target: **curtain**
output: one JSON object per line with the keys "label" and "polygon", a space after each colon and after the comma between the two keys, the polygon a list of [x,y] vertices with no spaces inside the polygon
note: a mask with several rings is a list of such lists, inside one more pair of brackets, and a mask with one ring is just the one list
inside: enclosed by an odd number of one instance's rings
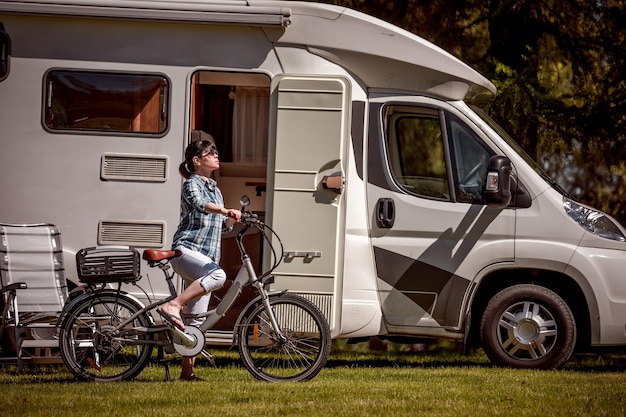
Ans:
{"label": "curtain", "polygon": [[233,113],[233,163],[257,166],[266,166],[267,156],[269,112],[269,92],[267,88],[238,87],[230,94],[236,94]]}

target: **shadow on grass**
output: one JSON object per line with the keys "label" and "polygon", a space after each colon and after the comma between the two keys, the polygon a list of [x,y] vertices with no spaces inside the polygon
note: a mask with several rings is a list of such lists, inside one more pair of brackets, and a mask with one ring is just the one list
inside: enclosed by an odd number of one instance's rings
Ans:
{"label": "shadow on grass", "polygon": [[[463,356],[449,356],[444,354],[442,358],[437,358],[436,353],[431,353],[427,356],[422,357],[418,354],[414,357],[405,357],[404,355],[376,356],[368,355],[362,358],[357,356],[350,358],[336,357],[331,355],[326,365],[327,368],[337,368],[341,367],[356,368],[412,368],[419,369],[449,367],[476,368],[495,368],[496,366],[489,362],[486,357],[477,359],[477,355]],[[626,353],[619,354],[575,354],[561,369],[582,372],[626,372]]]}
{"label": "shadow on grass", "polygon": [[421,361],[409,360],[405,360],[400,357],[370,357],[362,359],[350,359],[338,358],[331,356],[326,365],[327,368],[337,368],[341,367],[356,368],[429,368],[452,367],[491,367],[492,365],[488,363],[482,363],[467,359],[442,360],[430,359]]}
{"label": "shadow on grass", "polygon": [[66,383],[77,382],[67,370],[64,365],[60,364],[48,365],[25,365],[21,372],[16,365],[9,365],[5,364],[0,367],[1,376],[0,381],[0,385],[15,383]]}
{"label": "shadow on grass", "polygon": [[[411,350],[415,346],[391,343],[386,346],[386,350],[371,350],[366,343],[351,345],[341,341],[334,341],[331,354],[325,367],[330,368],[431,368],[452,367],[475,368],[490,368],[495,367],[489,360],[481,349],[470,351],[467,355],[460,353],[457,345],[450,342],[442,341],[420,347],[419,351]],[[626,350],[620,350],[583,354],[574,354],[562,369],[582,372],[626,372]],[[215,356],[216,368],[244,368],[236,349],[230,350],[223,350],[218,349],[211,351]],[[211,366],[200,358],[196,362],[204,366]]]}
{"label": "shadow on grass", "polygon": [[418,368],[455,367],[487,367],[491,366],[486,357],[481,353],[472,352],[468,355],[461,354],[455,345],[441,342],[430,345],[420,345],[419,350],[415,351],[414,346],[391,343],[372,349],[366,342],[353,345],[334,341],[332,353],[325,367],[375,368]]}
{"label": "shadow on grass", "polygon": [[565,365],[562,369],[584,372],[626,372],[626,351],[622,350],[620,351],[582,354],[575,354]]}
{"label": "shadow on grass", "polygon": [[[480,349],[466,355],[459,353],[455,346],[442,343],[429,346],[420,351],[413,351],[405,347],[392,346],[384,351],[371,350],[363,346],[356,346],[333,343],[333,349],[325,367],[330,368],[348,368],[355,369],[378,368],[408,368],[421,369],[444,368],[490,368],[494,367]],[[81,383],[72,376],[64,365],[28,365],[20,372],[17,365],[0,365],[0,386],[13,383]],[[592,373],[626,372],[626,350],[576,354],[564,365],[563,370]],[[212,349],[215,359],[215,364],[210,364],[206,359],[197,358],[196,366],[218,369],[244,369],[243,364],[236,350],[220,348]],[[180,357],[172,356],[167,362],[170,367],[171,377],[176,381],[180,367]],[[165,364],[152,360],[149,366],[161,368],[165,374]]]}
{"label": "shadow on grass", "polygon": [[[325,367],[376,368],[429,368],[452,367],[477,368],[491,368],[496,366],[492,364],[481,349],[473,350],[466,355],[460,352],[457,346],[453,343],[443,341],[424,346],[418,351],[412,351],[409,345],[386,344],[384,350],[369,350],[367,344],[360,344],[355,346],[333,343],[333,351]],[[612,351],[608,350],[591,353],[575,353],[561,369],[582,372],[626,372],[626,349]]]}

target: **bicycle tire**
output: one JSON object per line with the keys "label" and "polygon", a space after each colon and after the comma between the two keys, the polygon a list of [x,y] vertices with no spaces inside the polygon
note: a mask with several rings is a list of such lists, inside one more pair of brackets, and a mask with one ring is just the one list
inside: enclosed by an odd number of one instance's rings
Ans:
{"label": "bicycle tire", "polygon": [[113,382],[133,379],[145,368],[151,356],[153,345],[140,342],[144,338],[149,337],[144,333],[133,331],[137,327],[148,327],[151,321],[147,313],[139,314],[135,319],[114,334],[113,328],[123,321],[140,311],[142,306],[133,299],[111,292],[91,294],[75,304],[65,315],[60,328],[59,341],[61,357],[70,372],[80,380],[100,382]]}
{"label": "bicycle tire", "polygon": [[317,306],[305,298],[292,294],[271,295],[269,302],[283,334],[287,340],[279,340],[270,322],[263,303],[254,304],[241,321],[237,330],[239,354],[247,370],[257,379],[270,382],[289,381],[306,381],[315,377],[327,362],[331,348],[331,339],[329,325],[324,315]]}

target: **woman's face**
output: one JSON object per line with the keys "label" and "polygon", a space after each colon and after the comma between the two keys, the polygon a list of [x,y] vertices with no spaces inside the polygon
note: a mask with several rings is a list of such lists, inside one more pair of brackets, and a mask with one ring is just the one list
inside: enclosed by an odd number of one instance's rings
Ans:
{"label": "woman's face", "polygon": [[206,177],[210,177],[211,173],[219,168],[219,161],[218,152],[214,145],[207,149],[199,156],[194,157],[193,161],[195,168],[195,173]]}

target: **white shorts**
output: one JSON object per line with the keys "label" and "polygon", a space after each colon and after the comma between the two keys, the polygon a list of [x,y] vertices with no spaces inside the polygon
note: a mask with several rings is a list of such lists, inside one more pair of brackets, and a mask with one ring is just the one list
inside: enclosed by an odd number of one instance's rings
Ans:
{"label": "white shorts", "polygon": [[171,264],[174,270],[185,280],[189,282],[198,280],[207,293],[214,291],[222,287],[226,280],[226,275],[223,269],[211,259],[205,255],[199,252],[182,246],[179,246],[174,249],[181,251],[182,255],[171,260]]}

